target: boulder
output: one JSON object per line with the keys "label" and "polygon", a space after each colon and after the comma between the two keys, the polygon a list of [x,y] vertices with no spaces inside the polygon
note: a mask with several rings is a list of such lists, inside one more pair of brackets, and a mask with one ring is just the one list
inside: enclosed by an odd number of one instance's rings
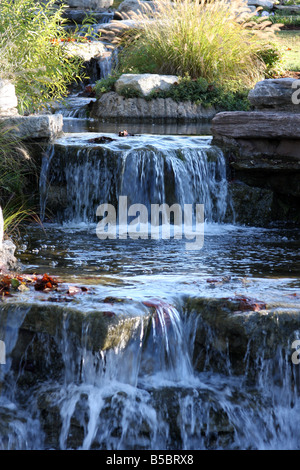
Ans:
{"label": "boulder", "polygon": [[17,107],[18,103],[17,98],[15,92],[15,88],[13,84],[8,80],[1,80],[0,78],[0,116],[18,115]]}
{"label": "boulder", "polygon": [[63,124],[63,117],[60,113],[55,115],[40,115],[18,116],[14,116],[2,118],[6,123],[9,127],[14,127],[16,136],[24,140],[51,140],[55,138],[58,134],[62,132]]}
{"label": "boulder", "polygon": [[[123,35],[125,30],[136,29],[142,29],[144,26],[144,21],[137,21],[136,19],[118,20],[113,20],[107,24],[95,25],[93,29],[95,33],[101,33],[101,40],[104,41],[111,42],[112,37],[119,37]],[[152,19],[148,21],[153,21]]]}
{"label": "boulder", "polygon": [[16,248],[15,244],[10,240],[4,240],[4,223],[2,209],[0,205],[0,274],[2,270],[12,269],[16,269],[18,265],[17,260],[14,255]]}
{"label": "boulder", "polygon": [[116,81],[115,88],[116,92],[119,93],[125,88],[128,90],[135,92],[143,96],[147,96],[152,92],[156,90],[165,90],[169,89],[172,84],[178,82],[178,77],[174,75],[143,74],[124,74]]}
{"label": "boulder", "polygon": [[248,0],[248,5],[255,5],[253,6],[260,7],[258,6],[265,8],[273,9],[274,5],[276,0]]}
{"label": "boulder", "polygon": [[296,113],[300,113],[300,103],[298,103],[300,96],[300,91],[296,91],[300,89],[300,81],[293,78],[282,78],[280,79],[268,79],[258,82],[255,86],[249,93],[248,98],[252,106],[259,110],[267,109],[268,110],[273,109],[279,111],[286,111]]}
{"label": "boulder", "polygon": [[2,246],[0,249],[0,274],[4,269],[4,271],[9,270],[16,270],[18,267],[18,261],[15,256],[15,252],[16,248],[15,244],[9,239],[2,241]]}
{"label": "boulder", "polygon": [[152,120],[158,119],[190,121],[201,120],[211,120],[216,113],[216,109],[212,107],[207,108],[189,101],[177,103],[170,98],[159,98],[148,101],[143,98],[125,98],[114,92],[110,92],[102,95],[98,101],[93,104],[90,113],[90,118],[113,119],[121,119],[125,118],[129,120],[141,120],[145,119]]}
{"label": "boulder", "polygon": [[274,194],[271,190],[253,186],[246,184],[241,181],[231,181],[228,188],[232,203],[234,217],[235,223],[243,225],[260,226],[267,226],[272,220],[272,213]]}
{"label": "boulder", "polygon": [[89,43],[81,43],[71,42],[67,44],[66,48],[69,54],[79,57],[86,62],[88,62],[95,58],[98,59],[106,52],[106,47],[102,42],[98,41],[94,41]]}
{"label": "boulder", "polygon": [[290,15],[291,12],[294,13],[300,14],[300,5],[274,5],[275,9],[280,10],[283,14],[288,15]]}
{"label": "boulder", "polygon": [[137,0],[124,0],[119,6],[117,10],[117,11],[121,13],[125,13],[130,15],[131,12],[136,13],[143,12],[147,12],[149,11],[149,7],[153,9],[154,5],[153,2],[149,1]]}
{"label": "boulder", "polygon": [[72,8],[76,8],[90,10],[97,10],[106,9],[112,6],[113,2],[113,0],[67,0],[66,4],[67,3],[68,7]]}
{"label": "boulder", "polygon": [[[264,225],[268,223],[268,219],[275,222],[294,223],[299,225],[300,221],[299,213],[300,183],[300,114],[280,112],[252,111],[254,112],[225,112],[217,114],[213,119],[211,128],[213,136],[212,143],[221,147],[228,162],[229,178],[233,182],[240,181],[252,188],[260,188],[265,191],[254,190],[250,198],[249,190],[244,191],[245,187],[234,185],[232,195],[238,212],[242,213],[242,207],[252,203],[257,209],[265,207],[264,218],[256,219],[257,223]],[[243,224],[243,217],[238,218]],[[243,203],[237,205],[237,201]]]}

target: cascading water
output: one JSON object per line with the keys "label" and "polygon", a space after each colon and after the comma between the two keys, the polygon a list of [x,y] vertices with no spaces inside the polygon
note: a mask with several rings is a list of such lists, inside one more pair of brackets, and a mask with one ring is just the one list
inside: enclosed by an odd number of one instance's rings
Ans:
{"label": "cascading water", "polygon": [[[120,137],[116,134],[89,133],[66,134],[50,146],[43,157],[40,180],[41,217],[58,223],[45,225],[45,234],[38,230],[35,243],[29,239],[30,249],[22,255],[22,261],[31,272],[49,272],[62,277],[65,283],[54,292],[21,291],[2,301],[0,307],[0,339],[6,342],[6,366],[0,365],[0,449],[194,450],[201,449],[299,449],[300,380],[298,366],[291,361],[292,341],[300,337],[298,280],[296,275],[297,243],[293,234],[226,225],[230,200],[225,161],[222,150],[212,146],[210,137],[146,135]],[[204,204],[207,231],[203,250],[187,251],[179,240],[97,240],[94,228],[97,207],[102,203],[110,203],[117,207],[120,196],[128,196],[128,205],[139,203],[150,209],[151,204]],[[250,300],[257,295],[263,302]],[[34,227],[29,235],[34,239]]]}
{"label": "cascading water", "polygon": [[[49,179],[53,188],[65,186],[65,209],[58,211],[58,217],[65,221],[95,222],[96,209],[99,204],[106,203],[116,204],[119,196],[127,196],[129,205],[138,203],[150,208],[151,204],[178,204],[182,207],[186,204],[205,204],[205,217],[208,221],[223,222],[225,218],[228,200],[225,159],[220,149],[210,147],[209,140],[197,139],[187,141],[184,137],[170,140],[158,136],[138,137],[124,140],[120,139],[107,145],[87,145],[86,134],[81,134],[81,145],[72,146],[67,136],[55,145],[55,156],[52,160],[51,168],[45,166],[42,172],[42,180]],[[42,208],[46,204],[41,200]]]}
{"label": "cascading water", "polygon": [[[247,370],[242,377],[232,371],[236,365],[225,350],[217,360],[223,362],[222,373],[214,372],[214,365],[199,373],[194,367],[197,332],[204,320],[178,305],[150,297],[142,302],[129,322],[121,327],[115,346],[105,349],[91,347],[92,336],[97,346],[97,328],[92,316],[86,314],[80,322],[77,313],[76,324],[69,310],[62,308],[61,324],[53,331],[51,341],[44,336],[32,335],[18,370],[10,360],[1,379],[2,386],[0,408],[1,422],[0,448],[140,450],[147,449],[191,450],[196,449],[272,449],[299,447],[299,423],[295,416],[300,410],[298,387],[299,375],[295,366],[291,368],[289,358],[280,347],[271,359],[264,358],[264,340],[256,354],[254,366],[250,369],[248,360],[252,345],[250,339],[243,359]],[[29,310],[19,308],[13,322],[7,318],[6,337],[9,353],[15,348],[15,356],[26,339],[18,329],[27,320],[31,323]],[[45,371],[39,376],[30,377],[36,366],[30,362],[33,347],[38,348]],[[207,354],[215,347],[217,338],[212,335],[207,337]],[[50,309],[50,315],[58,318],[57,313]],[[116,338],[112,324],[111,338]]]}

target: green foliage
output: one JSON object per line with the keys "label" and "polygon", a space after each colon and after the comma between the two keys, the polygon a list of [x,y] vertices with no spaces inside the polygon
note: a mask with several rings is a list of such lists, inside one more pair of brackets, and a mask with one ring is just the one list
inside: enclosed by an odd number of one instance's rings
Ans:
{"label": "green foliage", "polygon": [[265,72],[265,78],[271,78],[277,76],[279,76],[284,73],[284,66],[283,59],[284,55],[281,47],[278,42],[274,42],[269,44],[264,48],[260,50],[257,54],[260,59],[264,62],[266,67]]}
{"label": "green foliage", "polygon": [[300,5],[300,0],[284,0],[283,4],[286,6],[287,5],[291,6],[296,5]]}
{"label": "green foliage", "polygon": [[103,93],[107,93],[111,91],[114,91],[114,87],[115,83],[119,77],[121,75],[119,74],[111,74],[110,76],[97,81],[95,85],[95,92],[97,97],[100,97]]}
{"label": "green foliage", "polygon": [[284,25],[285,26],[293,26],[297,27],[300,26],[300,15],[298,14],[299,15],[293,14],[295,15],[288,15],[285,13],[284,15],[276,13],[274,16],[270,16],[269,18],[272,23],[280,23]]}
{"label": "green foliage", "polygon": [[142,93],[129,87],[123,86],[125,87],[120,88],[120,89],[118,92],[120,95],[126,98],[143,98],[144,96]]}
{"label": "green foliage", "polygon": [[[128,87],[121,88],[118,93],[125,98],[138,98],[143,97],[147,102],[157,98],[170,98],[176,102],[180,102],[189,101],[193,103],[200,104],[205,107],[214,106],[219,109],[231,111],[238,110],[249,110],[249,102],[247,98],[250,89],[243,89],[241,85],[230,83],[222,87],[215,84],[209,84],[205,78],[201,77],[193,80],[190,76],[186,75],[183,77],[179,77],[178,82],[174,84],[166,91],[155,90],[145,97],[139,92]],[[119,78],[118,74],[101,80],[96,83],[96,96],[99,97],[104,93],[114,90],[115,81]]]}
{"label": "green foliage", "polygon": [[174,74],[183,76],[187,73],[193,78],[203,77],[209,82],[216,82],[224,84],[229,81],[241,82],[245,86],[251,87],[268,72],[268,67],[264,60],[264,51],[269,48],[270,39],[279,27],[263,19],[257,22],[250,21],[252,15],[245,7],[245,3],[238,0],[229,1],[225,0],[175,0],[171,3],[167,0],[154,0],[155,6],[154,21],[145,13],[136,14],[135,18],[140,26],[136,29],[126,30],[120,41],[123,48],[119,56],[119,71],[123,73],[157,73]]}
{"label": "green foliage", "polygon": [[28,111],[32,112],[45,105],[48,101],[60,99],[67,94],[68,85],[79,77],[82,64],[82,60],[71,55],[68,51],[68,34],[63,27],[64,20],[62,18],[63,6],[57,7],[54,0],[48,0],[44,3],[39,3],[34,0],[2,0],[0,6],[0,78],[7,78],[13,81],[16,87],[16,93],[18,97],[20,112]]}
{"label": "green foliage", "polygon": [[35,217],[34,211],[27,207],[27,201],[25,196],[27,185],[29,180],[35,173],[35,166],[28,153],[25,147],[21,144],[20,140],[16,137],[14,128],[8,126],[4,121],[0,121],[0,205],[3,209],[4,223],[4,229],[6,234],[11,235],[17,228],[17,226],[29,216]]}
{"label": "green foliage", "polygon": [[153,93],[149,95],[149,98],[158,97],[162,97],[166,98],[168,97],[172,98],[175,102],[186,101],[196,102],[206,95],[209,88],[209,84],[205,78],[201,77],[197,79],[192,79],[187,75],[179,79],[177,84],[172,85],[167,91],[162,92],[158,92],[154,91]]}
{"label": "green foliage", "polygon": [[5,121],[0,121],[0,205],[2,205],[13,196],[14,197],[22,197],[27,183],[27,177],[33,173],[35,168],[33,163],[25,147],[21,144],[20,140],[16,137],[14,128],[6,125]]}
{"label": "green foliage", "polygon": [[149,100],[156,98],[170,98],[176,102],[189,101],[198,105],[200,104],[205,107],[214,106],[219,109],[231,111],[238,110],[249,110],[249,102],[247,98],[249,90],[247,89],[241,90],[229,90],[229,83],[226,88],[214,84],[210,84],[202,77],[194,79],[186,75],[185,77],[181,77],[178,82],[174,84],[166,91],[155,91],[145,98]]}

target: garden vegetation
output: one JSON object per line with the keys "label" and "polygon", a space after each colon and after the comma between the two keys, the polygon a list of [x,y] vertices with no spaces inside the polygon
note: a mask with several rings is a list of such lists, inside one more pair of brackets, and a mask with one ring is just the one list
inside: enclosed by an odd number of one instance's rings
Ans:
{"label": "garden vegetation", "polygon": [[19,112],[33,112],[46,105],[52,100],[59,100],[67,94],[70,83],[79,78],[82,65],[82,61],[68,53],[68,33],[64,26],[65,21],[62,16],[65,7],[56,5],[54,0],[48,0],[44,3],[39,3],[34,0],[1,0],[0,7],[0,78],[10,80],[15,84],[19,107]]}
{"label": "garden vegetation", "polygon": [[[230,3],[224,0],[153,0],[154,9],[143,1],[140,12],[123,14],[123,19],[132,20],[129,25],[115,21],[115,34],[114,44],[120,49],[118,66],[111,78],[97,84],[96,90],[98,95],[109,89],[113,89],[113,81],[122,73],[151,73],[174,74],[181,77],[178,85],[173,85],[170,91],[156,96],[171,97],[176,100],[188,100],[206,105],[212,104],[226,107],[231,110],[236,109],[245,109],[247,105],[246,95],[249,90],[258,80],[282,73],[282,53],[274,33],[280,29],[280,25],[274,24],[265,17],[252,22],[253,14],[242,0],[234,0]],[[128,96],[125,89],[123,95]]]}

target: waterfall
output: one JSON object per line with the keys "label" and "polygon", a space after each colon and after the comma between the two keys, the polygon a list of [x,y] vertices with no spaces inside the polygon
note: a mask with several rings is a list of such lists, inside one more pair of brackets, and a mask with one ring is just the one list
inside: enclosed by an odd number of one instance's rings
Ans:
{"label": "waterfall", "polygon": [[[111,323],[106,337],[115,341],[105,348],[99,339],[99,328],[101,324],[101,313],[87,312],[80,317],[80,313],[63,307],[55,309],[51,306],[44,312],[52,338],[31,331],[35,314],[28,309],[16,307],[13,311],[3,307],[1,313],[7,316],[4,338],[7,344],[7,363],[1,378],[0,416],[1,420],[0,449],[64,449],[147,450],[239,449],[299,449],[299,421],[295,418],[300,410],[299,387],[299,374],[296,366],[290,363],[289,344],[279,344],[272,357],[265,357],[265,341],[255,345],[255,355],[251,337],[242,360],[247,370],[242,375],[233,372],[237,364],[225,348],[219,356],[204,362],[204,369],[197,371],[195,367],[197,336],[203,325],[201,316],[169,301],[150,297],[135,305],[134,316]],[[222,339],[217,333],[217,328],[206,336],[206,354],[210,354]],[[40,369],[29,364],[34,350],[40,354],[36,359]],[[220,363],[221,373],[214,370],[216,363]],[[30,330],[25,329],[26,320]],[[15,360],[21,354],[18,364]]]}
{"label": "waterfall", "polygon": [[[60,448],[66,449],[74,445],[69,438],[72,433],[72,422],[77,421],[79,426],[83,426],[85,430],[79,449],[97,448],[104,449],[130,449],[134,443],[134,448],[158,448],[171,432],[166,418],[161,419],[158,405],[160,390],[164,383],[175,387],[194,381],[192,365],[187,342],[191,335],[182,321],[180,314],[176,308],[165,301],[150,299],[144,302],[151,312],[151,319],[146,325],[142,318],[137,318],[132,326],[130,340],[121,335],[118,347],[94,354],[84,346],[81,351],[81,356],[77,359],[81,364],[80,379],[74,368],[74,376],[70,375],[70,365],[74,358],[74,352],[70,344],[67,331],[62,340],[61,347],[64,352],[64,359],[68,376],[65,380],[65,386],[52,398],[59,406],[62,424],[59,438]],[[90,333],[88,324],[83,330],[82,341],[85,345]]]}
{"label": "waterfall", "polygon": [[48,187],[49,183],[48,179],[49,175],[49,169],[52,159],[54,155],[54,147],[51,143],[43,153],[41,167],[39,183],[40,203],[40,218],[43,223],[44,220],[47,201]]}
{"label": "waterfall", "polygon": [[118,49],[114,49],[108,51],[102,56],[98,62],[100,70],[100,79],[105,78],[112,74],[112,70],[116,68],[118,64]]}
{"label": "waterfall", "polygon": [[[96,222],[95,216],[97,206],[104,203],[117,204],[119,195],[127,196],[129,205],[137,203],[145,205],[148,209],[152,204],[178,204],[182,207],[186,204],[204,204],[205,210],[205,219],[210,222],[224,222],[228,199],[225,159],[220,149],[211,147],[199,141],[199,145],[184,146],[185,140],[168,149],[156,144],[154,136],[147,145],[147,138],[141,138],[140,145],[138,140],[131,146],[129,141],[119,142],[97,147],[90,145],[55,145],[55,155],[49,168],[46,164],[42,169],[41,180],[44,181],[46,171],[51,173],[51,189],[53,201],[51,206],[56,205],[56,214],[60,220],[78,222]],[[54,201],[56,190],[61,191],[65,187],[65,196],[64,207],[59,207]],[[45,205],[45,194],[40,202]]]}

